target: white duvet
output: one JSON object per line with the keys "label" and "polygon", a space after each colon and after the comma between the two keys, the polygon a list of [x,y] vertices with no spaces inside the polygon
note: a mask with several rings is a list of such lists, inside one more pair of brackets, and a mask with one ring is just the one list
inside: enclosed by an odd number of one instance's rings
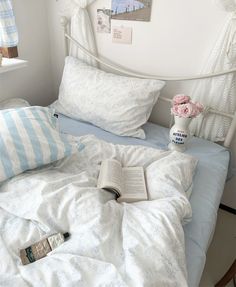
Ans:
{"label": "white duvet", "polygon": [[[100,286],[119,287],[128,286],[132,287],[151,286],[187,286],[187,277],[185,257],[184,238],[182,223],[191,219],[191,208],[185,193],[190,186],[197,161],[191,157],[175,152],[169,152],[138,146],[127,146],[115,145],[103,142],[92,136],[85,136],[80,139],[85,145],[85,149],[81,152],[41,170],[26,173],[16,177],[3,185],[0,190],[0,286],[9,287],[27,286],[48,287],[66,286],[91,287]],[[127,204],[118,204],[111,193],[96,188],[98,174],[101,161],[106,158],[116,158],[122,162],[124,166],[141,165],[145,166],[147,183],[150,201]],[[46,257],[29,265],[23,266],[18,255],[20,249],[38,241],[45,233],[64,232],[70,232],[70,239]]]}

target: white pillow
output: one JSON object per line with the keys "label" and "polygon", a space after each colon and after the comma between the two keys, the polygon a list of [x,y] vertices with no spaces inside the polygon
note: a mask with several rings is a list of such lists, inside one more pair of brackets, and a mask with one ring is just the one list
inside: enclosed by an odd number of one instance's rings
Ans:
{"label": "white pillow", "polygon": [[58,102],[54,106],[58,112],[73,118],[89,122],[103,129],[118,135],[125,136],[131,136],[141,138],[145,138],[145,133],[140,127],[148,121],[152,110],[157,100],[161,90],[165,84],[163,81],[146,79],[133,78],[116,75],[111,73],[107,73],[89,65],[73,57],[66,57],[65,66],[60,89]]}
{"label": "white pillow", "polygon": [[26,100],[19,98],[11,98],[13,99],[8,99],[0,102],[0,110],[5,109],[16,108],[25,107],[29,107],[30,105]]}

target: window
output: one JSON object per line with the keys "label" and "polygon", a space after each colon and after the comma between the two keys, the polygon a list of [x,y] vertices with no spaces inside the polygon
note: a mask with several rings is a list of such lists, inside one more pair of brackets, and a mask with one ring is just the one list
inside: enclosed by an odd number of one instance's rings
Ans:
{"label": "window", "polygon": [[12,2],[11,0],[0,0],[0,52],[4,55],[2,56],[10,58],[14,57],[18,57],[17,56],[18,32],[17,31],[13,9]]}

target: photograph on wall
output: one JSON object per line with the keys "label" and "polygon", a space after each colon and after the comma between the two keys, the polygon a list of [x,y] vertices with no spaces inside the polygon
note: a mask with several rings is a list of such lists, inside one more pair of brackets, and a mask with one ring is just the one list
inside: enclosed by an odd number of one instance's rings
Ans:
{"label": "photograph on wall", "polygon": [[112,0],[112,19],[122,20],[141,21],[150,21],[151,17],[151,14],[152,0]]}
{"label": "photograph on wall", "polygon": [[97,32],[100,33],[111,33],[111,10],[109,9],[97,9]]}
{"label": "photograph on wall", "polygon": [[114,26],[112,30],[112,41],[113,43],[126,44],[132,44],[132,28],[130,27],[116,27]]}

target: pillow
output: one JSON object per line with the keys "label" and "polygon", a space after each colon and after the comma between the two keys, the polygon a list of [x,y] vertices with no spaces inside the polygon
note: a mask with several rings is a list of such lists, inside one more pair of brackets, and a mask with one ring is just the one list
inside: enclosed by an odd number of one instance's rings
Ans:
{"label": "pillow", "polygon": [[82,148],[82,147],[74,137],[60,134],[56,128],[57,119],[55,118],[53,109],[40,107],[23,107],[25,108],[9,109],[0,111],[0,182],[10,178],[23,172],[29,170],[48,164],[68,156]]}
{"label": "pillow", "polygon": [[6,100],[0,102],[0,108],[1,110],[4,109],[16,108],[23,107],[27,107],[31,105],[25,100],[20,98],[15,98]]}
{"label": "pillow", "polygon": [[54,106],[58,112],[75,119],[82,120],[93,124],[105,130],[121,136],[131,136],[144,139],[146,134],[140,127],[148,121],[152,110],[157,100],[161,90],[165,84],[163,81],[146,79],[142,79],[126,77],[104,72],[81,61],[72,57],[67,57],[65,63],[64,71],[60,88],[59,97],[58,101]]}

